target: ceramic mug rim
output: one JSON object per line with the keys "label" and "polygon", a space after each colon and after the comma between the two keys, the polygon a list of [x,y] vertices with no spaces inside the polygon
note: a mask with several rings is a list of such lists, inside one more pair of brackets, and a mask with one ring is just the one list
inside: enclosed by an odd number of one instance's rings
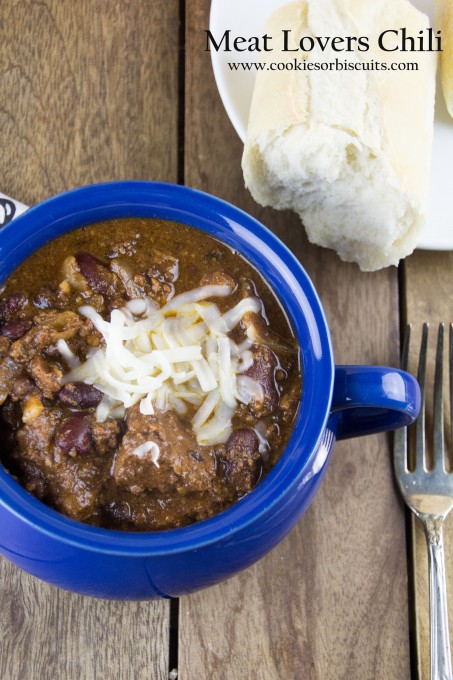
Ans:
{"label": "ceramic mug rim", "polygon": [[[256,266],[262,266],[261,270],[285,308],[300,343],[304,380],[301,406],[290,438],[280,459],[256,488],[229,508],[211,518],[185,527],[155,532],[124,532],[94,527],[70,519],[36,499],[24,489],[0,465],[0,504],[43,533],[69,544],[98,552],[114,554],[155,556],[193,550],[232,536],[271,510],[283,497],[302,487],[321,443],[330,413],[334,378],[334,361],[330,335],[323,309],[313,284],[301,264],[287,247],[265,226],[245,212],[220,198],[185,186],[159,182],[126,180],[83,186],[52,197],[31,208],[0,230],[0,285],[22,260],[46,242],[67,231],[102,220],[88,218],[92,213],[124,216],[147,217],[153,209],[157,216],[182,222],[205,230],[233,246]],[[283,296],[283,291],[293,297],[289,300]]]}

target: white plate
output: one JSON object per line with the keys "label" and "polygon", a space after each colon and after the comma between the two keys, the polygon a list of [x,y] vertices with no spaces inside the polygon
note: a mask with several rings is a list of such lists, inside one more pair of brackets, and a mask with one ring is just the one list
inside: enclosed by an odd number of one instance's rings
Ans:
{"label": "white plate", "polygon": [[[442,95],[440,84],[438,82],[434,136],[430,208],[428,223],[417,248],[437,250],[453,250],[453,122],[448,113]],[[228,52],[211,50],[212,63],[217,86],[226,111],[241,140],[245,140],[246,130],[255,77],[252,71],[231,71],[228,62],[258,61],[259,53],[239,52],[234,51]],[[260,35],[264,21],[269,14],[280,6],[285,4],[286,0],[212,0],[210,22],[210,29],[215,37],[220,38],[226,29],[231,29],[231,36],[249,36]],[[433,22],[434,6],[433,0],[412,0],[415,6],[429,15]]]}

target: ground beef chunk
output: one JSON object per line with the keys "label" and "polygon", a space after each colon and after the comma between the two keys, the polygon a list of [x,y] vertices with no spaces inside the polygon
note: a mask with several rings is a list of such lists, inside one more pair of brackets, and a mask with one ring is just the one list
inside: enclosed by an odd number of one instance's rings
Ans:
{"label": "ground beef chunk", "polygon": [[59,391],[61,384],[62,371],[56,366],[45,360],[40,354],[34,356],[29,365],[29,371],[35,382],[45,398],[51,399],[55,393]]}
{"label": "ground beef chunk", "polygon": [[280,403],[280,408],[283,413],[282,417],[284,422],[289,423],[293,421],[299,405],[301,397],[300,390],[300,386],[298,382],[295,381],[290,384],[285,393],[281,396]]}
{"label": "ground beef chunk", "polygon": [[4,359],[8,354],[9,352],[11,342],[4,336],[0,336],[0,360]]}
{"label": "ground beef chunk", "polygon": [[38,390],[35,384],[28,375],[24,372],[16,378],[11,388],[10,396],[13,401],[19,401],[24,399],[28,396],[33,394],[36,395],[38,394]]}
{"label": "ground beef chunk", "polygon": [[95,420],[92,425],[92,436],[95,448],[98,453],[102,455],[114,451],[120,443],[123,432],[120,424],[117,420],[109,419],[101,424]]}
{"label": "ground beef chunk", "polygon": [[[99,489],[108,473],[104,465],[94,458],[85,458],[79,455],[73,457],[62,450],[56,443],[64,425],[68,423],[68,418],[64,418],[61,408],[47,409],[17,432],[18,451],[14,455],[17,462],[25,473],[28,485],[39,484],[38,489],[55,508],[76,519],[85,520],[97,513],[97,508]],[[45,485],[40,481],[43,477],[46,481]],[[70,448],[72,453],[75,449],[75,445]]]}
{"label": "ground beef chunk", "polygon": [[[65,258],[62,267],[62,272],[64,277],[64,282],[62,282],[66,289],[66,284],[69,285],[69,288],[80,293],[87,294],[91,291],[88,280],[81,272],[75,256],[69,256]],[[44,308],[48,308],[47,305],[36,305]]]}
{"label": "ground beef chunk", "polygon": [[[158,489],[163,492],[175,489],[182,495],[194,492],[200,492],[211,487],[216,475],[216,459],[209,447],[199,447],[189,424],[183,424],[177,414],[171,411],[157,412],[152,416],[143,416],[135,406],[128,415],[127,430],[124,436],[115,461],[113,474],[117,483],[137,494],[146,489]],[[152,451],[139,455],[133,452],[146,441],[153,441],[159,448],[159,459],[153,463]]]}
{"label": "ground beef chunk", "polygon": [[210,497],[211,507],[206,504],[206,498],[204,494],[198,493],[187,495],[179,495],[176,501],[178,510],[175,514],[175,500],[169,496],[168,498],[157,498],[148,493],[146,503],[140,503],[140,497],[134,497],[127,500],[118,500],[105,504],[101,510],[101,515],[105,524],[110,527],[122,530],[149,531],[151,526],[153,531],[184,526],[206,519],[212,515],[213,510],[221,511],[223,507],[221,503],[216,506]]}
{"label": "ground beef chunk", "polygon": [[62,455],[59,465],[55,466],[52,486],[48,489],[50,498],[56,508],[72,518],[82,521],[88,520],[92,517],[97,515],[98,509],[98,499],[99,489],[106,475],[106,470],[100,465],[93,465],[93,461],[86,461]]}
{"label": "ground beef chunk", "polygon": [[[29,362],[36,353],[53,345],[54,345],[61,339],[67,341],[74,337],[83,326],[83,320],[74,312],[68,311],[63,313],[53,312],[43,312],[35,318],[37,325],[33,326],[23,337],[13,343],[10,354],[11,358],[19,362]],[[41,321],[42,317],[46,320]]]}
{"label": "ground beef chunk", "polygon": [[212,272],[204,274],[200,281],[200,286],[213,285],[229,286],[233,291],[236,287],[236,284],[233,278],[227,274],[219,270],[217,270]]}
{"label": "ground beef chunk", "polygon": [[164,280],[162,281],[156,277],[152,277],[150,280],[148,295],[161,307],[163,306],[174,296],[174,285]]}
{"label": "ground beef chunk", "polygon": [[226,469],[226,477],[237,495],[241,496],[249,492],[256,484],[260,476],[262,468],[262,459],[259,450],[259,440],[255,431],[247,428],[243,428],[234,431],[229,438],[225,446],[224,461]]}
{"label": "ground beef chunk", "polygon": [[51,468],[57,464],[60,458],[60,454],[55,455],[54,437],[54,433],[61,419],[62,413],[60,409],[56,408],[48,408],[35,418],[23,426],[17,433],[17,440],[19,448],[18,454],[18,458],[32,462],[40,468]]}
{"label": "ground beef chunk", "polygon": [[110,265],[112,270],[121,280],[126,291],[127,296],[131,299],[142,298],[145,293],[144,287],[137,284],[134,280],[134,276],[131,267],[132,263],[124,258],[117,258],[112,261]]}
{"label": "ground beef chunk", "polygon": [[137,249],[139,242],[140,238],[140,234],[136,233],[135,237],[118,242],[113,245],[107,256],[110,259],[119,258],[121,255],[131,257],[137,254]]}
{"label": "ground beef chunk", "polygon": [[4,403],[11,391],[15,381],[23,372],[23,368],[20,364],[8,357],[7,357],[0,362],[0,405]]}
{"label": "ground beef chunk", "polygon": [[121,257],[113,257],[110,265],[111,269],[120,279],[130,299],[143,297],[145,295],[151,297],[159,306],[163,306],[174,294],[174,282],[178,279],[179,267],[178,259],[154,248],[151,253],[147,252],[136,253],[133,258]]}
{"label": "ground beef chunk", "polygon": [[2,422],[10,428],[17,429],[21,427],[22,423],[21,410],[18,404],[14,402],[9,398],[5,403],[0,411],[0,422]]}
{"label": "ground beef chunk", "polygon": [[246,312],[243,316],[242,323],[246,330],[248,337],[255,343],[259,345],[265,345],[279,356],[288,356],[297,354],[298,348],[296,344],[291,343],[284,339],[267,325],[265,320],[262,315],[251,312]]}
{"label": "ground beef chunk", "polygon": [[150,292],[148,293],[159,306],[163,306],[174,294],[175,290],[174,284],[178,278],[179,272],[179,260],[172,256],[157,249],[153,249],[146,271],[145,281],[146,279],[145,289]]}
{"label": "ground beef chunk", "polygon": [[179,260],[171,255],[163,252],[155,248],[152,252],[151,257],[152,263],[147,272],[148,276],[151,278],[155,277],[161,280],[173,283],[178,279],[179,271]]}
{"label": "ground beef chunk", "polygon": [[28,461],[23,464],[22,474],[23,472],[24,485],[27,491],[37,497],[38,499],[45,500],[48,494],[49,487],[48,486],[48,482],[42,471],[33,463]]}
{"label": "ground beef chunk", "polygon": [[265,417],[273,414],[276,410],[279,404],[279,393],[276,385],[275,374],[278,364],[275,354],[265,345],[255,345],[252,347],[253,361],[253,365],[243,374],[252,378],[261,386],[263,393],[263,399],[257,399],[249,405],[250,407],[259,418]]}

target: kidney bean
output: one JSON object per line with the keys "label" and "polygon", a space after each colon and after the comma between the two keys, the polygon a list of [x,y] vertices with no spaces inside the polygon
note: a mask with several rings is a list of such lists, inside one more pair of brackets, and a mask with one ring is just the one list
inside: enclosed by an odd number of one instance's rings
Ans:
{"label": "kidney bean", "polygon": [[15,293],[6,297],[0,304],[0,320],[5,321],[11,318],[11,316],[17,312],[25,306],[27,302],[27,297],[22,293]]}
{"label": "kidney bean", "polygon": [[116,526],[133,521],[133,514],[130,505],[126,502],[117,501],[113,501],[103,508],[104,513],[106,514],[110,521],[112,521]]}
{"label": "kidney bean", "polygon": [[58,391],[58,398],[62,403],[71,407],[84,409],[94,407],[98,405],[102,398],[102,394],[98,389],[91,385],[81,382],[73,382],[65,385]]}
{"label": "kidney bean", "polygon": [[0,328],[0,335],[7,337],[12,343],[22,337],[31,328],[33,324],[31,320],[27,319],[19,319],[14,321],[9,321],[3,324]]}
{"label": "kidney bean", "polygon": [[259,440],[257,434],[253,429],[245,428],[241,428],[234,431],[230,436],[226,444],[227,452],[234,457],[240,457],[244,458],[251,457],[259,451]]}
{"label": "kidney bean", "polygon": [[254,487],[260,476],[262,468],[262,460],[259,451],[259,440],[255,431],[247,428],[241,428],[233,432],[226,443],[225,447],[224,462],[226,465],[225,474],[230,483],[243,494],[248,492]]}
{"label": "kidney bean", "polygon": [[91,418],[88,414],[80,413],[75,413],[66,418],[61,424],[57,432],[55,439],[56,443],[60,449],[69,454],[88,454],[92,448]]}
{"label": "kidney bean", "polygon": [[110,295],[114,293],[113,276],[102,262],[89,253],[84,251],[81,251],[75,255],[76,260],[80,271],[87,280],[92,290],[97,293],[104,295]]}
{"label": "kidney bean", "polygon": [[53,308],[57,306],[57,296],[56,292],[49,287],[43,287],[37,294],[33,301],[33,305],[39,309],[49,309]]}
{"label": "kidney bean", "polygon": [[252,349],[253,357],[253,365],[243,374],[257,381],[261,386],[263,390],[263,399],[254,401],[250,406],[256,415],[261,418],[273,414],[279,405],[279,394],[275,380],[275,374],[277,367],[277,362],[275,354],[265,345],[254,345]]}

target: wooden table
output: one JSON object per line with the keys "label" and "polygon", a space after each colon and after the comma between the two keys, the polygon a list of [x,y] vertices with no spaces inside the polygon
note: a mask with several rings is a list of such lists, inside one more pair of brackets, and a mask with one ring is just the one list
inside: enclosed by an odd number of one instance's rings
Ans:
{"label": "wooden table", "polygon": [[[338,444],[322,488],[309,510],[289,536],[263,561],[226,583],[177,601],[126,603],[93,600],[60,591],[25,574],[4,559],[0,564],[0,676],[1,680],[75,679],[132,680],[167,679],[169,670],[178,667],[180,680],[268,680],[306,678],[312,680],[398,680],[429,677],[427,574],[424,538],[406,514],[392,479],[390,436],[382,435]],[[185,183],[225,198],[256,216],[286,242],[309,272],[323,301],[331,329],[338,363],[397,364],[400,333],[404,323],[453,319],[453,253],[416,252],[400,267],[363,275],[355,265],[342,263],[333,252],[309,245],[296,216],[259,208],[244,188],[240,165],[242,147],[224,111],[214,83],[209,55],[204,50],[204,29],[208,28],[209,0],[2,0],[0,7],[0,190],[29,204],[74,186],[111,179],[140,178]],[[447,564],[453,623],[453,522],[447,522]]]}

